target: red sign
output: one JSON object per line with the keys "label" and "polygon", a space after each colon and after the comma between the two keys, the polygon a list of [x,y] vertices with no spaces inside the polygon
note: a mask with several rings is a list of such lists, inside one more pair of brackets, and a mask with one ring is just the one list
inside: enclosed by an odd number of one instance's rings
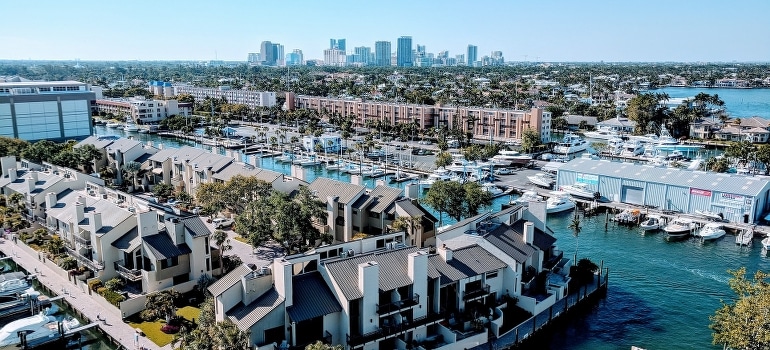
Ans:
{"label": "red sign", "polygon": [[695,195],[706,196],[710,197],[712,193],[711,191],[707,190],[698,189],[694,188],[690,188],[690,193]]}

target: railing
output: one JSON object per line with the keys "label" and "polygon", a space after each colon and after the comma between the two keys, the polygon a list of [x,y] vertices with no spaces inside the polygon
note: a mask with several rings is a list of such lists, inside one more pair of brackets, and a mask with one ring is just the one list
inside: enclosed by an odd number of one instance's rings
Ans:
{"label": "railing", "polygon": [[386,338],[394,337],[402,333],[427,325],[440,322],[446,318],[443,314],[433,313],[429,313],[428,315],[416,318],[411,321],[405,319],[401,324],[383,327],[379,327],[373,331],[362,335],[354,335],[346,334],[347,343],[351,348],[360,347],[364,344]]}
{"label": "railing", "polygon": [[419,295],[415,293],[413,297],[381,305],[377,305],[377,314],[386,314],[410,307],[415,306],[419,304]]}
{"label": "railing", "polygon": [[482,286],[482,287],[470,290],[466,290],[463,295],[463,300],[466,300],[473,299],[485,296],[489,294],[490,291],[490,287],[491,286],[487,285]]}
{"label": "railing", "polygon": [[65,249],[70,256],[74,257],[77,261],[91,270],[97,272],[103,270],[104,266],[102,262],[96,262],[87,257],[82,255],[75,250],[69,247],[65,247]]}
{"label": "railing", "polygon": [[551,270],[552,269],[560,262],[564,255],[564,252],[560,250],[554,250],[554,256],[553,256],[544,264],[544,268]]}
{"label": "railing", "polygon": [[[91,240],[83,237],[79,234],[73,234],[72,236],[75,242],[78,243],[87,247],[91,247]],[[90,232],[89,235],[90,237]]]}
{"label": "railing", "polygon": [[121,260],[114,262],[114,266],[119,275],[129,280],[134,282],[142,280],[142,275],[141,270],[137,269],[129,269],[124,266],[124,260]]}

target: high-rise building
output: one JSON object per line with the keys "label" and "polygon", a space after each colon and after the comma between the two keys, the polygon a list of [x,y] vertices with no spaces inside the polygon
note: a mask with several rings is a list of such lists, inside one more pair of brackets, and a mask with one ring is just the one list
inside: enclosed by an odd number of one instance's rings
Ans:
{"label": "high-rise building", "polygon": [[330,49],[337,49],[342,51],[346,51],[346,39],[342,38],[344,39],[330,39]]}
{"label": "high-rise building", "polygon": [[354,63],[359,63],[364,66],[371,65],[370,59],[371,53],[371,48],[362,46],[363,47],[355,47],[354,52]]}
{"label": "high-rise building", "polygon": [[460,65],[464,65],[466,64],[465,55],[463,54],[459,54],[455,56],[456,64]]}
{"label": "high-rise building", "polygon": [[275,57],[276,61],[275,64],[279,66],[285,66],[284,53],[284,46],[278,43],[274,44]]}
{"label": "high-rise building", "polygon": [[467,58],[466,64],[469,66],[474,66],[475,63],[478,59],[478,47],[474,45],[468,45],[467,53],[466,60]]}
{"label": "high-rise building", "polygon": [[502,51],[492,51],[491,56],[491,64],[496,66],[503,65],[504,63],[504,59]]}
{"label": "high-rise building", "polygon": [[276,54],[277,54],[275,46],[272,42],[268,41],[263,41],[261,44],[261,48],[260,57],[262,64],[270,66],[275,65],[276,61]]}
{"label": "high-rise building", "polygon": [[412,36],[403,36],[398,38],[397,43],[397,66],[404,67],[409,67],[413,66],[412,47]]}
{"label": "high-rise building", "polygon": [[324,65],[337,66],[344,66],[346,62],[346,56],[344,51],[337,49],[325,49],[324,52]]}
{"label": "high-rise building", "polygon": [[387,41],[377,41],[375,44],[375,66],[391,66],[391,42]]}
{"label": "high-rise building", "polygon": [[301,65],[303,64],[304,59],[303,55],[302,50],[298,49],[294,49],[292,53],[286,54],[286,62],[285,62],[287,66],[292,65],[292,66]]}
{"label": "high-rise building", "polygon": [[260,54],[258,53],[249,53],[248,55],[247,62],[252,65],[258,64],[260,61]]}

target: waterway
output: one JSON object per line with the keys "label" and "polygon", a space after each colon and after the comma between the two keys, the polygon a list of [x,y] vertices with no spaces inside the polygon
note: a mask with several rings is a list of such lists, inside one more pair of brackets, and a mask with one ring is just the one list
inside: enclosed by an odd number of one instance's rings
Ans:
{"label": "waterway", "polygon": [[[608,296],[587,314],[572,317],[564,328],[554,329],[541,348],[564,349],[627,349],[634,345],[649,349],[720,349],[711,344],[711,333],[708,327],[709,317],[721,305],[720,301],[731,298],[732,294],[727,284],[729,277],[727,270],[746,266],[750,274],[757,270],[770,271],[770,260],[756,239],[752,247],[739,247],[734,244],[734,237],[729,235],[715,242],[701,243],[695,239],[668,243],[662,233],[642,235],[638,230],[611,225],[605,228],[605,217],[601,215],[582,220],[582,233],[576,238],[569,228],[570,212],[558,215],[549,215],[548,224],[558,240],[557,244],[569,256],[587,257],[596,262],[602,261],[610,270]],[[655,91],[668,93],[672,98],[693,96],[702,91],[711,94],[718,94],[725,102],[728,112],[735,117],[760,116],[770,119],[770,89],[708,89],[666,88]],[[195,144],[191,141],[163,139],[156,135],[130,134],[138,140],[160,142],[166,147],[176,147]],[[335,172],[328,173],[321,167],[307,169],[307,180],[311,181],[320,175],[349,182],[349,175]],[[263,158],[262,167],[289,174],[289,165],[274,162],[271,158]],[[95,127],[98,135],[109,134],[127,136],[122,130]],[[491,209],[497,209],[511,198],[504,196],[496,199]],[[373,188],[375,181],[367,178],[366,185]],[[451,223],[452,219],[444,218],[444,223]]]}
{"label": "waterway", "polygon": [[758,116],[766,119],[770,119],[770,89],[736,89],[714,88],[692,88],[666,87],[650,91],[656,93],[666,93],[672,98],[682,98],[693,97],[701,92],[712,95],[717,94],[725,103],[725,110],[732,118],[745,118],[754,116]]}

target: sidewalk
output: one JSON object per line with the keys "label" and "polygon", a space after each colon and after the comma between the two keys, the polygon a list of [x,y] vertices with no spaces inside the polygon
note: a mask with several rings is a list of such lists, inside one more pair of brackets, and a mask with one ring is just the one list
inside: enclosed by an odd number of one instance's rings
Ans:
{"label": "sidewalk", "polygon": [[171,344],[160,348],[147,338],[139,337],[139,344],[134,344],[136,333],[135,329],[125,323],[112,312],[101,308],[97,302],[86,292],[80,289],[70,281],[53,271],[51,267],[40,261],[37,256],[32,255],[19,247],[11,241],[3,238],[0,242],[0,251],[11,258],[29,273],[37,272],[37,278],[41,283],[54,292],[64,293],[66,301],[74,308],[78,310],[88,319],[88,323],[96,322],[98,314],[103,321],[98,326],[102,331],[116,340],[126,349],[137,349],[141,346],[147,349],[155,349],[172,350]]}

